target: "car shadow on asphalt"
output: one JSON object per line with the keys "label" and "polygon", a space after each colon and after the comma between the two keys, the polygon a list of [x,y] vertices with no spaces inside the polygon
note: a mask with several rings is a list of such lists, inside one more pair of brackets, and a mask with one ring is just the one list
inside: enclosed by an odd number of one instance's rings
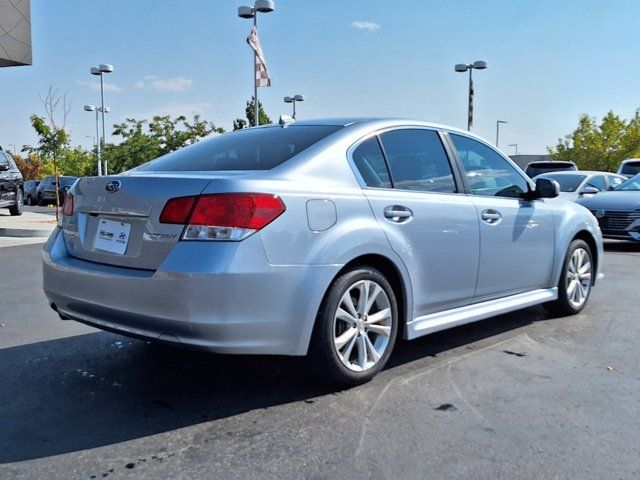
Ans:
{"label": "car shadow on asphalt", "polygon": [[[0,464],[23,461],[100,447],[237,415],[246,412],[310,399],[339,391],[339,387],[326,384],[310,373],[310,366],[306,360],[292,357],[224,356],[159,346],[105,332],[99,332],[4,349],[0,350]],[[515,329],[548,317],[542,307],[535,307],[406,342],[400,342],[386,369],[401,368],[398,374],[412,362]]]}
{"label": "car shadow on asphalt", "polygon": [[604,245],[604,249],[606,252],[629,253],[640,253],[640,242],[624,241],[619,241],[605,240]]}

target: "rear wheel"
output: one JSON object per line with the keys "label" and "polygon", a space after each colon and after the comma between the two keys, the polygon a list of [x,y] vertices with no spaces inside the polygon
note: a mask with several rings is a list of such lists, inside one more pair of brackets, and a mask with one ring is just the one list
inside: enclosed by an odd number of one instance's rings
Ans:
{"label": "rear wheel", "polygon": [[571,315],[579,313],[585,306],[589,297],[593,283],[594,267],[592,253],[590,248],[587,243],[582,240],[576,239],[571,243],[566,255],[558,287],[558,300],[544,305],[548,310],[557,315]]}
{"label": "rear wheel", "polygon": [[45,205],[43,200],[42,195],[43,194],[39,193],[37,195],[37,205],[39,206],[43,206]]}
{"label": "rear wheel", "polygon": [[17,195],[16,198],[16,202],[14,206],[9,207],[9,211],[12,216],[17,216],[22,215],[23,211],[24,202],[23,198],[23,194],[22,190],[18,189]]}
{"label": "rear wheel", "polygon": [[370,267],[360,266],[347,271],[335,280],[325,297],[317,318],[311,345],[310,353],[319,371],[330,380],[349,385],[357,385],[371,380],[385,365],[392,351],[396,339],[399,323],[397,303],[392,287],[382,273]]}
{"label": "rear wheel", "polygon": [[33,206],[33,199],[31,195],[29,193],[26,198],[26,205],[29,206]]}

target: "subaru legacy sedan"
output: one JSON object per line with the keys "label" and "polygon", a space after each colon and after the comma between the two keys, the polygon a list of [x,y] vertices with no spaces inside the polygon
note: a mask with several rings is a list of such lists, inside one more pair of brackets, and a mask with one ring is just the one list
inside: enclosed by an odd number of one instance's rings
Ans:
{"label": "subaru legacy sedan", "polygon": [[79,179],[69,191],[59,225],[43,248],[44,292],[62,319],[71,319],[121,334],[229,354],[310,355],[321,373],[346,385],[369,381],[386,363],[399,337],[408,339],[541,303],[559,315],[575,314],[585,308],[602,260],[602,238],[596,219],[584,208],[573,203],[546,201],[558,195],[557,183],[543,178],[534,183],[508,158],[481,138],[464,131],[419,121],[384,119],[341,119],[287,122],[219,135],[166,155],[120,175]]}

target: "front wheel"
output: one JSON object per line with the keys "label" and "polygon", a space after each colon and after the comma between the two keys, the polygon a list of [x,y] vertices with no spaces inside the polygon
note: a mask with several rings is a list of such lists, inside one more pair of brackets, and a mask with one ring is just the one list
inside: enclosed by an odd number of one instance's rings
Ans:
{"label": "front wheel", "polygon": [[592,254],[591,250],[587,243],[582,240],[576,239],[570,245],[566,255],[558,287],[558,300],[544,305],[548,310],[555,314],[564,316],[578,314],[585,306],[590,294],[595,272]]}
{"label": "front wheel", "polygon": [[336,279],[325,296],[316,320],[310,353],[319,371],[330,380],[347,385],[358,385],[371,380],[385,365],[393,349],[398,331],[399,322],[397,302],[393,289],[383,274],[377,270],[366,266],[359,266],[347,271]]}
{"label": "front wheel", "polygon": [[23,211],[23,195],[22,190],[18,189],[16,196],[16,200],[15,205],[10,207],[9,211],[12,216],[18,216],[22,215]]}

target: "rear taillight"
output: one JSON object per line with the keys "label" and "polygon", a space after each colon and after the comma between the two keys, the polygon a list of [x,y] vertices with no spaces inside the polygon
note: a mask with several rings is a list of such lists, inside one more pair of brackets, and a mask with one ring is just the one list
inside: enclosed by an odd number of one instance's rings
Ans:
{"label": "rear taillight", "polygon": [[277,195],[257,193],[228,193],[222,194],[203,195],[198,197],[180,197],[169,200],[162,211],[160,218],[160,223],[177,223],[186,225],[182,238],[186,240],[241,240],[269,224],[285,211],[285,206]]}
{"label": "rear taillight", "polygon": [[64,216],[71,216],[73,215],[74,205],[74,198],[73,194],[67,192],[65,198],[65,199],[63,206],[62,213]]}

